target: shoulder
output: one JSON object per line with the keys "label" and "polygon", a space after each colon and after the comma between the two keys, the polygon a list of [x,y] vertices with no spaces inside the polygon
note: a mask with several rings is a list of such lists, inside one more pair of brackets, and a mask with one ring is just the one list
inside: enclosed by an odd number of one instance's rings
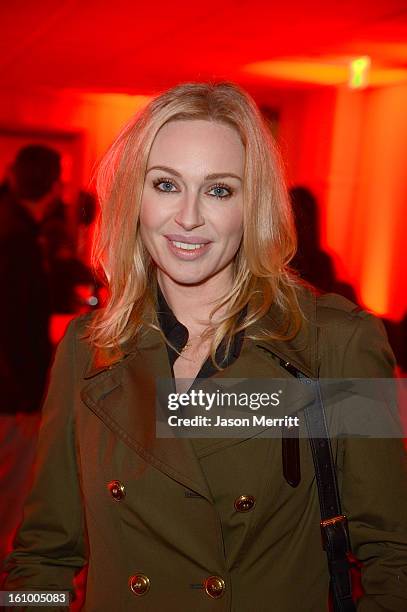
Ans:
{"label": "shoulder", "polygon": [[75,365],[79,372],[83,372],[94,355],[94,350],[89,341],[88,336],[88,329],[94,315],[94,311],[76,317],[71,320],[66,329],[65,333],[58,346],[57,355],[58,357]]}
{"label": "shoulder", "polygon": [[304,316],[305,324],[323,332],[325,329],[329,334],[341,335],[354,332],[356,328],[361,327],[376,329],[385,335],[383,323],[372,313],[339,294],[329,293],[318,295],[306,287],[300,287],[297,291],[299,303]]}
{"label": "shoulder", "polygon": [[106,370],[111,369],[112,365],[122,360],[129,353],[121,348],[98,348],[90,341],[90,333],[93,321],[98,311],[93,311],[72,319],[68,326],[64,336],[61,341],[58,350],[65,353],[75,365],[78,378],[86,380],[92,378],[99,373]]}
{"label": "shoulder", "polygon": [[305,317],[305,325],[308,329],[308,337],[314,341],[317,347],[317,355],[321,376],[332,377],[340,376],[359,377],[384,377],[391,376],[395,365],[394,356],[388,342],[387,336],[383,323],[373,314],[363,309],[346,298],[332,293],[320,295],[316,295],[306,288],[300,288],[299,293],[299,301]]}
{"label": "shoulder", "polygon": [[342,344],[349,341],[356,336],[364,336],[367,341],[370,336],[370,343],[374,342],[387,343],[387,335],[383,323],[377,316],[355,304],[346,298],[336,294],[326,294],[318,297],[316,310],[317,314],[316,321],[316,325],[322,335],[325,329],[328,335],[336,337],[338,342]]}

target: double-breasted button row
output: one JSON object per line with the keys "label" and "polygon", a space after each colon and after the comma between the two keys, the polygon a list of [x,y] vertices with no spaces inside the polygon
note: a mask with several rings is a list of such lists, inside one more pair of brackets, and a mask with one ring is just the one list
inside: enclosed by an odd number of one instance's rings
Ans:
{"label": "double-breasted button row", "polygon": [[125,496],[126,492],[125,491],[125,486],[118,480],[111,480],[113,481],[109,482],[107,486],[109,491],[111,495],[114,500],[118,501],[122,500]]}
{"label": "double-breasted button row", "polygon": [[[203,584],[206,594],[212,598],[220,598],[224,593],[226,587],[223,578],[219,576],[214,575],[208,577]],[[140,596],[145,595],[148,591],[150,587],[150,580],[148,576],[142,573],[137,573],[129,578],[129,587],[135,596]]]}
{"label": "double-breasted button row", "polygon": [[237,512],[246,512],[250,510],[254,507],[255,503],[255,498],[251,495],[242,495],[235,499],[234,506]]}
{"label": "double-breasted button row", "polygon": [[136,596],[140,596],[146,594],[150,587],[150,579],[145,574],[141,573],[137,573],[129,578],[129,586],[131,590]]}
{"label": "double-breasted button row", "polygon": [[207,595],[212,598],[220,598],[224,593],[226,586],[224,581],[222,577],[214,575],[208,577],[204,582],[204,588]]}

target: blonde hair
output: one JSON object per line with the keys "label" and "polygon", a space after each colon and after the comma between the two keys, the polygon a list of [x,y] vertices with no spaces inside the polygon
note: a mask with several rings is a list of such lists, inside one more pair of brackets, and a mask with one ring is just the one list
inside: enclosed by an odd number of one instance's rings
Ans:
{"label": "blonde hair", "polygon": [[[283,316],[280,328],[272,332],[264,330],[257,336],[245,335],[254,339],[289,339],[296,335],[301,325],[302,317],[296,294],[297,281],[287,266],[296,249],[295,230],[280,160],[270,129],[251,96],[233,82],[215,83],[186,83],[175,86],[154,99],[122,130],[101,161],[97,176],[97,187],[101,208],[93,249],[93,264],[103,275],[108,288],[107,304],[93,317],[89,327],[89,339],[99,349],[117,349],[144,330],[152,328],[160,332],[165,342],[169,344],[160,328],[155,305],[156,271],[153,262],[142,242],[139,230],[139,219],[146,167],[152,144],[160,128],[169,121],[202,119],[221,123],[232,127],[239,133],[246,152],[243,201],[244,205],[244,226],[242,242],[235,257],[233,283],[229,292],[220,297],[209,318],[222,306],[227,305],[226,314],[208,335],[212,334],[211,356],[216,368],[222,369],[215,361],[216,348],[226,337],[228,353],[234,335],[267,314],[273,303],[279,307]],[[239,322],[239,318],[245,306],[250,303],[247,315]]]}

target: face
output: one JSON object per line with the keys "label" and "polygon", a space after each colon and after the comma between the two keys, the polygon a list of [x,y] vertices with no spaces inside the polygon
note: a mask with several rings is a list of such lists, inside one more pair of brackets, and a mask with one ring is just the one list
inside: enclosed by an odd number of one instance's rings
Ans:
{"label": "face", "polygon": [[210,280],[221,285],[231,281],[233,261],[240,244],[243,233],[243,183],[245,156],[244,147],[236,130],[224,124],[203,120],[177,120],[164,125],[157,134],[151,149],[147,165],[140,216],[140,231],[143,242],[157,266],[158,278],[162,274],[181,284],[197,284]]}

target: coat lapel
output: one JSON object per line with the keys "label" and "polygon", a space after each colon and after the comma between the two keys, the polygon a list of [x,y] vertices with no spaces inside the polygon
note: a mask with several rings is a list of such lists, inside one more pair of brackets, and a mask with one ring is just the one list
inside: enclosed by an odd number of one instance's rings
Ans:
{"label": "coat lapel", "polygon": [[159,333],[152,330],[141,340],[136,349],[126,356],[121,361],[107,369],[89,369],[85,378],[95,377],[84,388],[81,395],[86,405],[125,443],[145,460],[150,463],[173,479],[211,501],[212,497],[199,463],[189,440],[180,438],[156,438],[155,432],[156,414],[156,382],[158,378],[171,379],[171,375],[166,346]]}
{"label": "coat lapel", "polygon": [[[172,380],[166,345],[158,331],[150,330],[118,362],[110,366],[97,365],[94,359],[84,376],[86,383],[81,394],[83,401],[126,445],[139,454],[142,458],[173,479],[212,502],[212,497],[191,440],[186,438],[156,438],[156,379]],[[224,378],[244,379],[257,378],[287,378],[291,377],[273,356],[289,361],[309,376],[314,376],[316,368],[308,333],[305,328],[291,343],[256,341],[245,338],[239,358],[227,368],[213,376],[220,385]],[[277,323],[269,316],[263,318],[254,326],[250,328],[250,333],[264,326],[269,329]],[[242,439],[227,439],[221,447],[235,444]]]}

